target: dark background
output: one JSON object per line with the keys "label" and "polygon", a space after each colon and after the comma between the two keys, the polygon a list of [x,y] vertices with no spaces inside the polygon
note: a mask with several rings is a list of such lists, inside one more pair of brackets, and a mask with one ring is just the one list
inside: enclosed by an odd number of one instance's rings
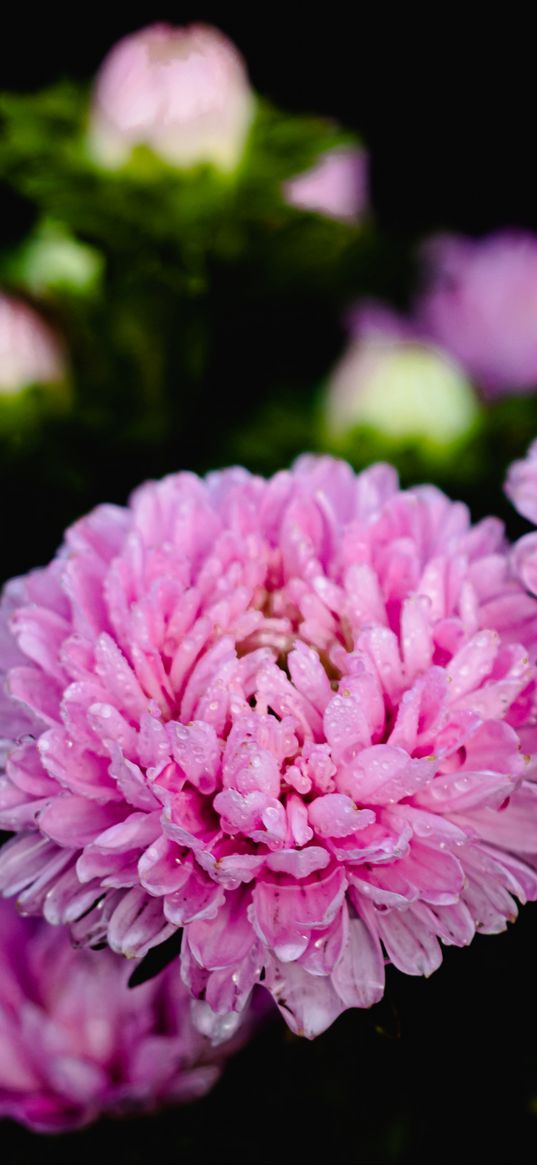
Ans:
{"label": "dark background", "polygon": [[[516,926],[495,939],[479,937],[468,952],[446,950],[444,965],[428,982],[389,972],[385,1001],[370,1013],[348,1013],[312,1045],[294,1038],[276,1023],[235,1059],[219,1087],[205,1100],[179,1112],[126,1122],[104,1122],[78,1135],[40,1139],[6,1122],[2,1126],[2,1159],[8,1165],[102,1161],[121,1165],[219,1163],[399,1163],[534,1162],[537,1157],[537,980],[535,972],[536,907],[528,906]],[[393,238],[445,227],[478,233],[508,224],[537,228],[537,171],[535,163],[535,94],[531,31],[518,16],[512,24],[481,11],[487,26],[471,32],[462,13],[434,9],[415,15],[381,6],[374,21],[335,3],[314,12],[309,6],[198,5],[194,6],[131,6],[126,14],[75,9],[3,14],[0,53],[0,88],[36,89],[63,76],[90,77],[114,39],[155,19],[214,22],[230,35],[245,55],[255,87],[285,108],[329,114],[362,133],[372,153],[373,202],[381,228]],[[0,243],[11,241],[28,228],[28,211],[14,196],[0,192]]]}
{"label": "dark background", "polygon": [[[331,115],[364,135],[372,151],[374,205],[382,228],[396,233],[447,226],[478,233],[503,225],[537,225],[537,169],[535,163],[535,62],[531,25],[515,7],[512,20],[490,12],[476,27],[456,4],[431,14],[409,6],[378,5],[374,15],[361,6],[336,3],[307,7],[292,3],[264,5],[200,4],[130,5],[123,14],[109,5],[82,11],[75,5],[63,12],[58,4],[29,12],[26,7],[3,14],[0,42],[0,86],[4,89],[35,90],[64,76],[90,78],[111,44],[122,35],[155,20],[183,23],[202,21],[216,24],[233,39],[245,56],[255,88],[286,109]],[[2,213],[0,231],[5,236],[14,226]]]}

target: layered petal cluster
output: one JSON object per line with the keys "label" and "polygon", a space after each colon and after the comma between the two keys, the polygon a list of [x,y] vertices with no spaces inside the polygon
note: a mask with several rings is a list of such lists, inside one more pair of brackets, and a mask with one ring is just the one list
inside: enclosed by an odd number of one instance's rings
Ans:
{"label": "layered petal cluster", "polygon": [[430,241],[425,252],[426,271],[424,292],[417,313],[419,321],[430,336],[456,358],[488,396],[493,397],[507,393],[532,391],[537,385],[537,237],[528,232],[502,231],[479,240],[455,236],[445,236]]}
{"label": "layered petal cluster", "polygon": [[103,166],[115,168],[127,162],[134,146],[146,145],[170,164],[182,168],[208,161],[225,170],[235,167],[240,158],[253,115],[254,101],[243,60],[234,45],[217,29],[203,25],[175,27],[159,22],[127,36],[113,47],[103,64],[96,80],[89,129],[90,151]]}
{"label": "layered petal cluster", "polygon": [[376,465],[357,476],[343,461],[307,456],[267,481],[238,468],[213,473],[203,480],[184,472],[140,487],[126,507],[101,506],[72,527],[52,564],[8,584],[3,601],[2,662],[6,675],[0,727],[7,759],[0,794],[0,825],[17,833],[0,851],[0,890],[18,898],[19,908],[71,926],[75,940],[137,957],[182,927],[181,977],[205,1004],[204,1023],[242,1010],[255,983],[264,983],[294,1030],[312,1037],[348,1007],[368,1007],[383,995],[385,958],[406,974],[430,974],[442,960],[442,944],[468,945],[476,932],[495,933],[517,914],[516,901],[537,897],[537,790],[532,755],[536,748],[537,603],[517,577],[501,523],[492,518],[472,526],[467,509],[429,485],[403,493],[390,466]]}
{"label": "layered petal cluster", "polygon": [[189,1101],[203,1095],[217,1080],[226,1056],[238,1046],[239,1038],[215,1047],[193,1024],[191,998],[170,967],[154,979],[129,991],[127,983],[132,966],[109,951],[74,950],[64,929],[50,927],[42,920],[21,918],[10,903],[0,901],[0,1115],[11,1117],[38,1131],[54,1132],[81,1126],[104,1114],[147,1111],[163,1104]]}

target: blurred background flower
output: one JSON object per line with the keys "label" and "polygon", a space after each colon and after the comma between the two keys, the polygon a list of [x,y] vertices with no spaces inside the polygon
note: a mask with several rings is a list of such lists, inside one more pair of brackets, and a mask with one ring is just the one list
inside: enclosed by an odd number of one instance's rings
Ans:
{"label": "blurred background flower", "polygon": [[455,455],[456,446],[473,432],[477,422],[479,408],[476,396],[461,367],[439,347],[422,338],[418,328],[380,306],[369,304],[351,314],[351,340],[342,358],[330,376],[326,389],[324,413],[328,441],[354,453],[354,459],[368,457],[368,433],[374,442],[383,444],[397,461],[397,453],[409,447],[414,448],[416,464],[428,460],[431,466]]}
{"label": "blurred background flower", "polygon": [[537,389],[537,237],[527,232],[505,231],[477,240],[455,236],[445,236],[432,239],[423,247],[424,289],[417,307],[417,316],[427,333],[459,361],[487,397],[492,398],[508,393],[533,392]]}
{"label": "blurred background flower", "polygon": [[331,150],[320,158],[312,169],[288,181],[285,186],[285,195],[289,202],[294,206],[336,218],[354,220],[365,214],[368,210],[369,198],[368,173],[368,159],[365,150],[347,149]]}
{"label": "blurred background flower", "polygon": [[69,401],[67,357],[59,336],[31,306],[21,300],[0,293],[0,434],[19,441],[24,440],[28,427],[36,423],[42,415],[64,409]]}
{"label": "blurred background flower", "polygon": [[102,165],[116,167],[127,161],[134,146],[147,145],[171,165],[185,168],[207,161],[227,171],[239,162],[253,115],[254,100],[243,61],[232,43],[215,28],[197,25],[178,29],[166,24],[155,24],[123,39],[111,50],[97,76],[89,125],[89,149]]}
{"label": "blurred background flower", "polygon": [[55,294],[85,295],[95,293],[99,288],[103,273],[103,259],[97,250],[76,240],[62,225],[51,220],[44,220],[6,259],[2,273],[5,280],[25,289],[33,296],[46,298]]}
{"label": "blurred background flower", "polygon": [[39,316],[28,305],[7,296],[0,296],[0,392],[4,397],[16,395],[35,384],[52,384],[63,381],[65,375],[65,363],[58,339]]}
{"label": "blurred background flower", "polygon": [[251,1018],[234,1037],[212,1045],[192,1023],[190,998],[181,984],[176,961],[154,978],[129,990],[128,983],[134,964],[107,951],[75,950],[64,930],[21,917],[13,905],[0,900],[0,1115],[11,1117],[38,1131],[55,1132],[82,1126],[108,1113],[124,1115],[196,1099],[206,1093],[218,1079],[227,1057],[243,1043],[251,1027]]}

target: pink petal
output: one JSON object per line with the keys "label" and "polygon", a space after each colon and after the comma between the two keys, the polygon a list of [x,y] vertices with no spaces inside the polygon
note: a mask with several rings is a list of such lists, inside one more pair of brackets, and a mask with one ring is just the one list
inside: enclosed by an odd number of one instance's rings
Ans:
{"label": "pink petal", "polygon": [[188,940],[190,948],[198,964],[210,970],[217,970],[230,967],[245,957],[255,941],[255,935],[247,916],[247,906],[251,895],[240,890],[228,894],[215,919],[208,922],[201,920],[190,923],[188,930]]}
{"label": "pink petal", "polygon": [[435,934],[428,925],[415,914],[411,906],[405,911],[393,911],[376,915],[376,924],[383,944],[392,963],[400,970],[407,974],[428,976],[437,969],[442,960],[442,952]]}
{"label": "pink petal", "polygon": [[347,940],[340,958],[332,973],[332,983],[346,1007],[354,1007],[367,1008],[379,1001],[384,992],[384,962],[378,935],[361,918],[353,917],[349,921]]}
{"label": "pink petal", "polygon": [[298,962],[282,963],[272,956],[267,963],[265,985],[273,996],[285,1021],[294,1033],[312,1040],[327,1029],[342,1012],[345,1006],[336,991],[329,976],[310,975]]}
{"label": "pink petal", "polygon": [[411,759],[405,750],[388,745],[379,744],[361,751],[351,770],[342,776],[340,785],[352,794],[359,802],[378,804],[393,803],[407,797],[413,796],[433,776],[437,762],[435,757],[427,757],[423,759]]}
{"label": "pink petal", "polygon": [[81,848],[93,841],[102,831],[124,819],[126,806],[113,803],[102,805],[77,795],[62,794],[49,804],[39,817],[39,827],[42,832],[62,846]]}

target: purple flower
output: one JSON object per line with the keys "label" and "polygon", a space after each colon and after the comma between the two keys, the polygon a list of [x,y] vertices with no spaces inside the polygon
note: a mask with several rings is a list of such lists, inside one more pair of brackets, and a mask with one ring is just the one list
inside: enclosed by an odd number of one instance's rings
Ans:
{"label": "purple flower", "polygon": [[134,966],[108,951],[74,950],[64,929],[50,927],[44,921],[21,918],[11,904],[0,901],[0,1115],[12,1117],[38,1131],[55,1132],[84,1125],[106,1113],[119,1114],[151,1110],[161,1105],[189,1101],[206,1093],[220,1075],[226,1056],[239,1045],[238,1037],[216,1047],[195,1028],[191,1015],[192,1001],[171,966],[154,979],[130,990],[126,984]]}
{"label": "purple flower", "polygon": [[293,469],[265,480],[235,468],[202,479],[184,472],[140,487],[126,507],[101,506],[72,527],[52,564],[7,585],[0,656],[6,680],[0,723],[6,756],[0,823],[18,834],[0,850],[0,890],[53,923],[69,923],[77,942],[108,942],[115,951],[139,956],[182,926],[181,974],[193,995],[203,1000],[206,1031],[245,1007],[255,983],[263,981],[294,1031],[313,1037],[348,1007],[368,1007],[383,994],[385,957],[405,974],[428,975],[441,964],[442,944],[466,946],[477,932],[496,933],[517,915],[516,901],[537,897],[536,681],[537,603],[517,578],[501,523],[491,517],[473,527],[467,510],[431,486],[401,492],[393,468],[377,464],[358,476],[342,461],[304,456]]}
{"label": "purple flower", "polygon": [[511,392],[527,392],[537,388],[537,239],[533,234],[518,232],[501,232],[480,240],[451,236],[441,237],[429,243],[424,252],[426,266],[425,289],[417,308],[418,320],[426,332],[456,358],[490,398]]}

